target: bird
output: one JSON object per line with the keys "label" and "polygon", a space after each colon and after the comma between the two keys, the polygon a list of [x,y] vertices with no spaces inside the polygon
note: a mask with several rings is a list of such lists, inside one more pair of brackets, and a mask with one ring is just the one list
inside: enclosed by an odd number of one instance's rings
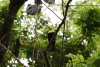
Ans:
{"label": "bird", "polygon": [[[52,38],[55,32],[55,30],[49,30],[48,33],[48,39],[49,43]],[[55,44],[56,38],[55,36],[51,45],[52,47],[51,46],[53,52],[54,50],[55,52]]]}
{"label": "bird", "polygon": [[19,49],[21,45],[20,41],[20,37],[16,39],[16,45],[15,43],[14,48],[12,52],[17,58],[19,55]]}

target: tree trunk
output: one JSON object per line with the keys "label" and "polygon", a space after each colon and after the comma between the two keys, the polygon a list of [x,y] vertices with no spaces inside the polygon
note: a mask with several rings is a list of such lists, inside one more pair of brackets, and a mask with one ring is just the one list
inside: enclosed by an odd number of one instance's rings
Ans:
{"label": "tree trunk", "polygon": [[[28,0],[10,0],[10,2],[9,7],[4,19],[4,23],[2,28],[0,32],[0,43],[2,44],[7,48],[9,45],[10,34],[11,32],[14,20],[19,9],[25,2],[26,1]],[[3,62],[4,55],[6,51],[0,44],[0,67],[1,67],[2,62]]]}

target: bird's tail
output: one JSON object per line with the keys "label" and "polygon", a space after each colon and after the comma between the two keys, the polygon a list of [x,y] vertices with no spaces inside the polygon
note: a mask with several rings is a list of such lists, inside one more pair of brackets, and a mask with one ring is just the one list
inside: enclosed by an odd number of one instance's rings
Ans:
{"label": "bird's tail", "polygon": [[52,51],[55,51],[55,44],[52,44]]}

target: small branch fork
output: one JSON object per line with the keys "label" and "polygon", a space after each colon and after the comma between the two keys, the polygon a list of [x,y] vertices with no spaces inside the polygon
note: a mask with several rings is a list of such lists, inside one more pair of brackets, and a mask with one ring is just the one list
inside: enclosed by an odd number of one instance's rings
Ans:
{"label": "small branch fork", "polygon": [[63,20],[62,21],[59,25],[53,36],[50,41],[50,42],[44,50],[44,56],[47,63],[47,65],[48,67],[52,67],[49,61],[47,53],[49,48],[50,48],[51,45],[55,36],[56,36],[58,32],[61,27],[65,22],[68,10],[69,6],[69,5],[72,0],[68,0],[68,2],[66,6],[65,14]]}

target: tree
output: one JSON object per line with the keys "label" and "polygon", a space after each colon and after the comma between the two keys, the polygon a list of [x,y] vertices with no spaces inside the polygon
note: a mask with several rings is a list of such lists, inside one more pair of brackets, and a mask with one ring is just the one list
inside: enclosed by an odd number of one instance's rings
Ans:
{"label": "tree", "polygon": [[[8,8],[8,10],[5,15],[5,13],[4,23],[1,29],[1,31],[0,31],[0,44],[2,44],[0,45],[0,67],[3,61],[4,55],[6,51],[3,46],[5,46],[7,48],[9,44],[10,34],[11,34],[11,30],[12,30],[13,23],[16,16],[16,15],[20,7],[22,6],[26,0],[10,0],[9,8]],[[2,45],[4,45],[2,46]]]}

